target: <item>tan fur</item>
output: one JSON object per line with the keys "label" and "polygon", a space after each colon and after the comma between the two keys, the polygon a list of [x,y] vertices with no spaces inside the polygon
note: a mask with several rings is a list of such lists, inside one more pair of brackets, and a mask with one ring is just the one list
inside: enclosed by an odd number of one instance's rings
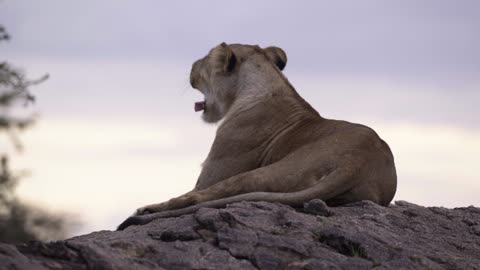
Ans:
{"label": "tan fur", "polygon": [[120,225],[119,230],[133,224],[144,224],[156,218],[177,216],[196,211],[201,207],[223,207],[227,204],[244,200],[278,202],[297,207],[312,199],[321,199],[330,205],[339,205],[364,200],[369,200],[387,207],[396,192],[396,174],[393,156],[387,144],[371,129],[365,126],[344,121],[324,119],[305,101],[298,94],[281,72],[287,61],[285,51],[276,47],[269,47],[265,49],[255,46],[222,43],[211,50],[209,54],[193,64],[190,78],[192,86],[204,94],[207,108],[203,113],[203,119],[208,122],[216,122],[223,119],[195,187],[192,191],[163,203],[150,205],[138,209],[136,214]]}

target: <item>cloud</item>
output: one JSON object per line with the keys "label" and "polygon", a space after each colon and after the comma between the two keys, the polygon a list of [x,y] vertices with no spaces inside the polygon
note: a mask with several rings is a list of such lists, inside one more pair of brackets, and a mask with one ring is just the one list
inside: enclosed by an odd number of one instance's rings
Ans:
{"label": "cloud", "polygon": [[395,199],[402,199],[425,205],[433,205],[451,207],[474,205],[480,205],[477,193],[480,188],[479,175],[476,169],[477,155],[480,151],[480,132],[443,126],[429,126],[407,123],[403,124],[379,124],[375,125],[378,133],[389,143],[395,156],[398,178],[398,191]]}
{"label": "cloud", "polygon": [[387,3],[380,1],[305,1],[300,4],[289,1],[244,1],[227,5],[221,1],[158,2],[154,1],[85,1],[73,3],[55,0],[36,2],[22,0],[16,1],[6,0],[0,13],[14,36],[11,46],[5,48],[8,54],[56,57],[62,58],[153,59],[157,61],[176,61],[189,63],[203,55],[214,45],[224,41],[266,45],[278,45],[286,50],[291,60],[289,67],[293,71],[321,74],[354,74],[411,80],[450,83],[456,83],[474,80],[480,75],[480,56],[477,50],[480,45],[480,36],[478,32],[480,4],[476,1],[396,1]]}
{"label": "cloud", "polygon": [[303,97],[319,110],[320,114],[329,118],[347,119],[360,122],[376,120],[398,123],[405,122],[434,126],[439,125],[473,129],[480,129],[478,119],[480,115],[480,109],[476,103],[480,98],[480,80],[475,84],[464,86],[451,91],[445,91],[429,84],[401,82],[377,78],[340,76],[336,77],[322,77],[318,78],[302,74],[292,74],[289,79]]}
{"label": "cloud", "polygon": [[[31,177],[21,182],[18,192],[26,200],[38,205],[42,205],[56,211],[70,211],[79,215],[85,222],[86,226],[81,232],[102,229],[113,228],[116,224],[107,224],[112,217],[119,216],[123,218],[130,214],[141,205],[163,201],[186,192],[192,188],[201,169],[200,165],[208,152],[215,130],[200,124],[181,127],[177,126],[155,126],[133,122],[125,122],[107,123],[103,121],[54,121],[44,120],[22,138],[28,147],[25,153],[14,156],[14,165],[18,168],[28,168],[32,173]],[[195,134],[195,138],[191,139],[190,134]]]}

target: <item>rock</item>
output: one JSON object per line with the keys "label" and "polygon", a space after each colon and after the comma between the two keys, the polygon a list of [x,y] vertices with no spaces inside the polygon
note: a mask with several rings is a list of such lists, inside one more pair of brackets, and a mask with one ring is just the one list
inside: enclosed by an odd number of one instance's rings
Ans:
{"label": "rock", "polygon": [[35,242],[18,245],[0,244],[0,269],[202,269],[440,269],[480,269],[480,209],[475,207],[449,209],[438,207],[424,207],[406,202],[399,202],[388,207],[382,207],[371,202],[365,201],[340,207],[330,208],[321,201],[314,200],[305,204],[304,209],[294,209],[288,206],[263,202],[243,202],[230,205],[224,209],[202,208],[194,214],[173,218],[160,219],[143,226],[132,226],[123,231],[101,231],[61,241],[47,243]]}

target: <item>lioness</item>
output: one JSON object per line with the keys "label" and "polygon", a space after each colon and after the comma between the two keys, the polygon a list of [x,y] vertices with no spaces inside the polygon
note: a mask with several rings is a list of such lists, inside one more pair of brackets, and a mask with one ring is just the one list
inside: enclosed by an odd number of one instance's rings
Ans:
{"label": "lioness", "polygon": [[195,111],[203,111],[203,119],[207,122],[216,122],[223,119],[195,187],[192,191],[163,203],[149,205],[138,209],[135,214],[118,226],[120,230],[134,224],[145,224],[157,218],[177,216],[193,212],[202,207],[222,207],[238,201],[258,201],[277,202],[297,207],[310,200],[317,198],[332,206],[367,200],[387,207],[396,192],[396,173],[393,156],[387,144],[370,127],[343,121],[322,118],[295,90],[281,71],[285,67],[287,60],[285,52],[276,46],[263,49],[258,46],[222,43],[214,48],[204,57],[193,64],[190,76],[190,84],[204,95],[205,101],[195,103]]}

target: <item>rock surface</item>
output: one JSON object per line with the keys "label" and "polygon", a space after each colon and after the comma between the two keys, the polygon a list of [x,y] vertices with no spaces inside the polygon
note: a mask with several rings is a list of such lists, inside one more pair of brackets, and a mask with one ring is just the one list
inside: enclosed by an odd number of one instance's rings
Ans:
{"label": "rock surface", "polygon": [[342,207],[329,208],[321,201],[315,200],[306,204],[304,209],[294,209],[285,205],[260,202],[245,202],[233,204],[225,209],[200,209],[197,213],[175,218],[160,219],[143,226],[132,226],[121,232],[103,231],[76,237],[63,241],[47,243],[34,242],[15,246],[0,243],[0,269],[209,269],[431,269],[480,269],[480,208],[470,207],[451,209],[436,207],[424,207],[401,201],[387,208],[368,202],[361,202]]}

